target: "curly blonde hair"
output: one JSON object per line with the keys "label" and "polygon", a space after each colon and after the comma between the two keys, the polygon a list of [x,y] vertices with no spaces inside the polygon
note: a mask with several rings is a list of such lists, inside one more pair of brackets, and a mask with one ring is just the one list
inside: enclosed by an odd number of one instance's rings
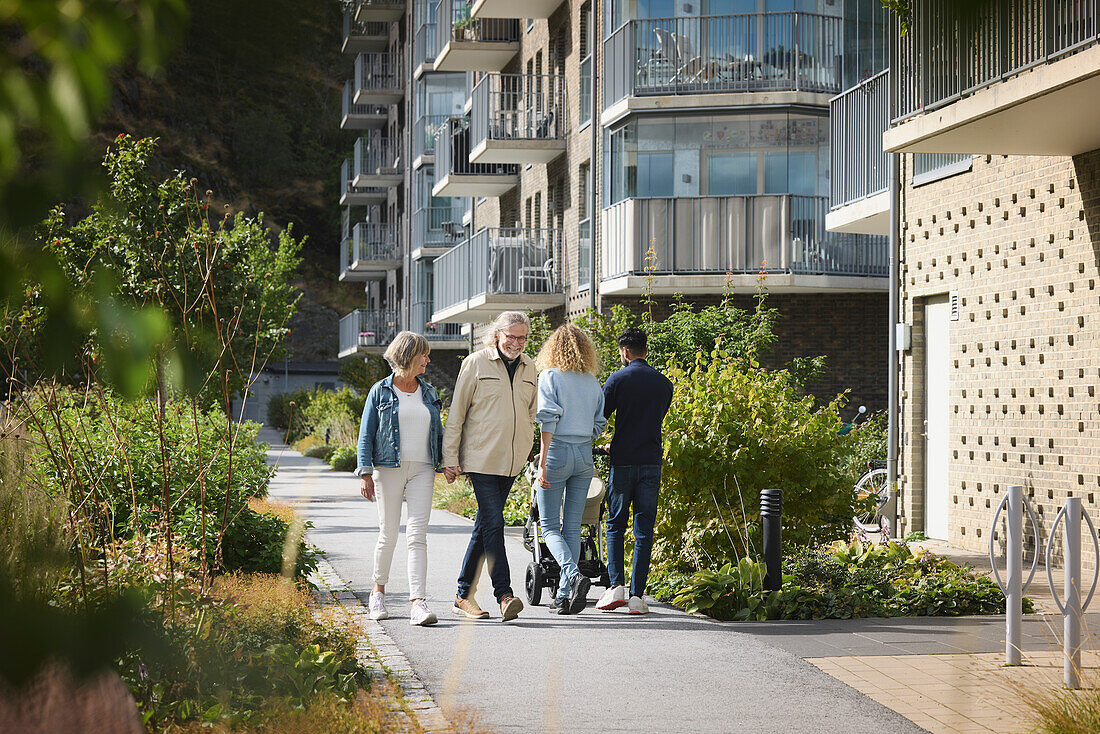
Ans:
{"label": "curly blonde hair", "polygon": [[540,351],[536,362],[540,369],[556,368],[563,371],[579,372],[597,374],[600,366],[595,348],[590,338],[582,329],[571,323],[566,323],[553,332]]}

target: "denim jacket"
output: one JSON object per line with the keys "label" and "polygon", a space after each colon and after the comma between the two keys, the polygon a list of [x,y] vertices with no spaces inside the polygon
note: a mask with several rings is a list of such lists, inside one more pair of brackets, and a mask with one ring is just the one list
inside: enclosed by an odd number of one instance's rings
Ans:
{"label": "denim jacket", "polygon": [[[375,466],[393,468],[400,466],[400,438],[398,412],[399,400],[393,384],[393,374],[373,385],[367,396],[362,417],[357,452],[358,466],[355,473],[360,475],[372,473]],[[438,470],[440,466],[442,451],[441,401],[435,389],[421,377],[417,377],[421,390],[422,399],[430,414],[429,447],[433,466]]]}

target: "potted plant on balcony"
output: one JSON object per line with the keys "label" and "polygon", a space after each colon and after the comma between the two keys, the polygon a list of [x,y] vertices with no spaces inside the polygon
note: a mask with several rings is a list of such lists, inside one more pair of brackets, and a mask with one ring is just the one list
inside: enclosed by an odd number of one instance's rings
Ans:
{"label": "potted plant on balcony", "polygon": [[476,20],[470,17],[471,4],[467,2],[458,8],[456,18],[453,25],[453,36],[455,40],[476,40]]}

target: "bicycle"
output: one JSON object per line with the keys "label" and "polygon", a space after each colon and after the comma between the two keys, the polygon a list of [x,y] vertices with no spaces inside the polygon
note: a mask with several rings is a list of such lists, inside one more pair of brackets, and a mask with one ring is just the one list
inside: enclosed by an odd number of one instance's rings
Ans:
{"label": "bicycle", "polygon": [[877,535],[879,543],[885,544],[891,540],[890,523],[883,512],[889,501],[889,480],[885,461],[873,460],[867,463],[868,470],[860,477],[855,486],[855,497],[857,506],[865,508],[863,512],[857,513],[853,518],[853,531],[858,540],[864,543],[873,542],[870,535]]}

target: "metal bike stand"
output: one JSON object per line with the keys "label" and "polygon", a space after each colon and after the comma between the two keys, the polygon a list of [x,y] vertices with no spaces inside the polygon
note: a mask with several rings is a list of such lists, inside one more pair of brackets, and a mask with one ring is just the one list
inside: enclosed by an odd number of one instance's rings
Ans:
{"label": "metal bike stand", "polygon": [[[1022,604],[1023,594],[1029,586],[1036,572],[1038,553],[1035,554],[1027,581],[1022,583],[1023,547],[1023,513],[1026,508],[1037,543],[1040,536],[1035,515],[1030,504],[1024,496],[1022,485],[1010,485],[995,513],[989,537],[989,558],[994,577],[1006,598],[1006,646],[1005,651],[1006,665],[1020,665],[1022,661]],[[1007,583],[1001,578],[995,562],[994,539],[1000,515],[1007,505],[1006,521],[1006,549]]]}
{"label": "metal bike stand", "polygon": [[[1081,497],[1069,497],[1052,523],[1045,554],[1048,583],[1055,602],[1064,618],[1064,684],[1069,689],[1079,689],[1082,615],[1092,600],[1100,573],[1100,544],[1095,526],[1088,514],[1083,511]],[[1082,604],[1081,597],[1081,518],[1086,521],[1092,536],[1095,554],[1094,572],[1090,591]],[[1051,573],[1051,556],[1052,544],[1057,526],[1065,519],[1064,542],[1065,571],[1064,588],[1065,599],[1064,603],[1059,599]]]}

